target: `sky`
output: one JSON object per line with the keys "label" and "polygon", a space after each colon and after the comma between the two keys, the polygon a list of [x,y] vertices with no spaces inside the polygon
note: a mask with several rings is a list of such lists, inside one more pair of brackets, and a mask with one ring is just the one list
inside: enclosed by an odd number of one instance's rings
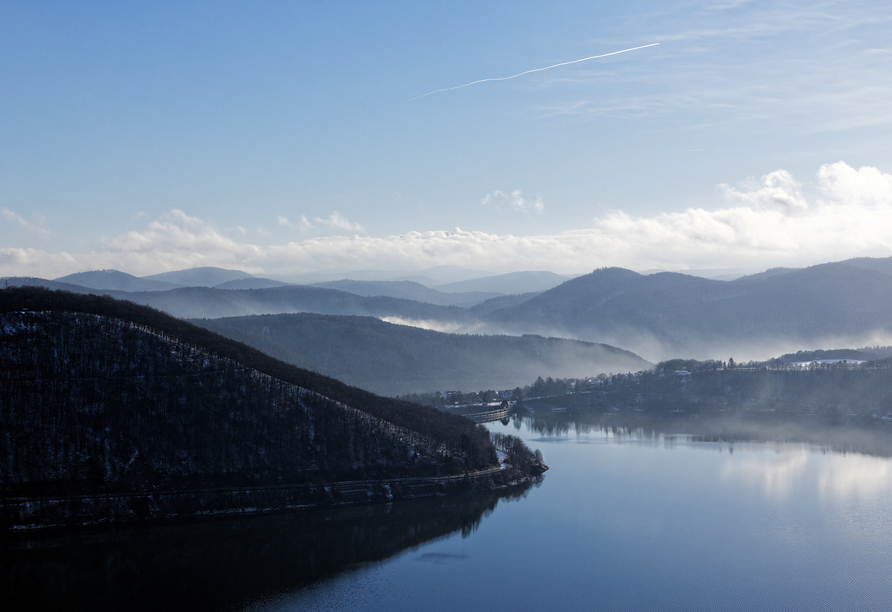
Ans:
{"label": "sky", "polygon": [[673,270],[804,266],[859,256],[892,257],[892,4],[885,2],[638,1],[622,2],[155,2],[151,3],[0,1],[0,275],[51,278],[87,270],[118,269],[138,276],[205,265],[272,275],[364,269],[412,271],[445,264],[502,273],[527,269],[581,274],[604,266]]}

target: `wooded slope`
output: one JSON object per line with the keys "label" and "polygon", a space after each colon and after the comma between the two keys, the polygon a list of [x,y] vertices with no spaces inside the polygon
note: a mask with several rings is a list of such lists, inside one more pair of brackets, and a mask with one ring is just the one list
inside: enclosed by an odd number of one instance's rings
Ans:
{"label": "wooded slope", "polygon": [[0,290],[0,483],[6,496],[113,491],[148,491],[164,488],[266,484],[453,473],[494,465],[496,455],[485,431],[467,420],[406,402],[379,397],[318,374],[284,364],[256,350],[149,308],[108,298],[29,288]]}
{"label": "wooded slope", "polygon": [[602,344],[529,335],[514,336],[451,334],[387,323],[371,317],[350,317],[309,314],[285,314],[195,321],[199,325],[255,347],[286,361],[311,364],[321,372],[377,393],[392,395],[440,390],[510,389],[541,376],[594,376],[602,372],[637,371],[654,365],[628,351]]}

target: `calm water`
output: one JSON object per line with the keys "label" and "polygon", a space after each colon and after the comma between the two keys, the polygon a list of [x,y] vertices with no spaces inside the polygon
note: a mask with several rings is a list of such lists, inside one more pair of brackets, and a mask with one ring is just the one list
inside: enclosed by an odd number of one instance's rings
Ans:
{"label": "calm water", "polygon": [[147,528],[70,545],[45,543],[36,551],[13,550],[3,568],[14,605],[23,606],[42,587],[44,602],[58,607],[103,609],[128,607],[267,611],[292,610],[546,610],[550,609],[623,610],[872,610],[892,608],[892,462],[887,458],[854,453],[842,454],[806,444],[698,442],[689,437],[610,432],[598,428],[534,430],[528,420],[507,425],[492,424],[491,429],[518,434],[543,452],[551,470],[519,499],[485,497],[415,502],[342,511]]}

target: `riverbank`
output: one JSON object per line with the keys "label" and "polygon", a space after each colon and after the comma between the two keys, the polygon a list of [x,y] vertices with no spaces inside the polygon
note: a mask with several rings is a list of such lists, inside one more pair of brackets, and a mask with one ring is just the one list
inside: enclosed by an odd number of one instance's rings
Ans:
{"label": "riverbank", "polygon": [[326,508],[464,494],[505,489],[529,483],[534,477],[515,468],[505,469],[501,466],[466,474],[440,477],[416,477],[294,485],[178,490],[147,493],[79,495],[48,498],[25,497],[0,499],[0,519],[6,533],[24,530],[76,528],[80,526],[177,518],[240,515]]}

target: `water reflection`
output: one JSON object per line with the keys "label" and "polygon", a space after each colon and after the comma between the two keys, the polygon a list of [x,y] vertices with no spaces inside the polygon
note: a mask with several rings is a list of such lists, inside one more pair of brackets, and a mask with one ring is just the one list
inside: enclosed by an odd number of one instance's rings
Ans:
{"label": "water reflection", "polygon": [[[111,530],[82,531],[62,536],[47,534],[6,538],[0,560],[0,601],[5,610],[228,610],[253,600],[264,599],[318,583],[358,567],[386,559],[406,549],[459,531],[467,538],[501,501],[526,496],[530,486],[502,492],[321,511]],[[433,557],[421,559],[433,563],[448,563],[451,559]]]}
{"label": "water reflection", "polygon": [[[513,427],[541,434],[540,442],[572,441],[584,444],[631,444],[671,449],[685,447],[727,453],[723,458],[712,462],[718,469],[718,483],[726,489],[748,490],[751,494],[779,502],[803,495],[803,491],[814,491],[816,502],[842,507],[856,500],[863,501],[892,498],[892,433],[886,423],[875,423],[864,427],[830,426],[793,420],[740,418],[722,416],[695,420],[680,418],[651,418],[640,415],[595,414],[571,415],[558,413],[550,415],[528,416],[512,415]],[[846,456],[844,461],[832,459],[841,455]]]}
{"label": "water reflection", "polygon": [[555,413],[544,415],[512,415],[511,419],[514,429],[519,430],[523,427],[540,434],[552,441],[573,436],[577,438],[598,434],[594,439],[631,440],[670,446],[677,441],[738,443],[745,442],[802,443],[827,451],[841,453],[856,453],[881,457],[892,457],[892,423],[873,421],[860,426],[833,426],[803,419],[783,418],[772,415],[707,415],[694,419],[684,415],[651,415],[626,411],[622,413]]}
{"label": "water reflection", "polygon": [[854,455],[849,457],[845,463],[832,463],[821,473],[818,485],[822,496],[842,500],[857,498],[874,497],[892,491],[892,463],[885,459],[876,457]]}
{"label": "water reflection", "polygon": [[727,486],[755,486],[766,498],[783,499],[789,496],[797,483],[806,472],[811,454],[808,450],[800,448],[779,449],[773,453],[747,453],[723,462],[720,473],[721,482]]}

